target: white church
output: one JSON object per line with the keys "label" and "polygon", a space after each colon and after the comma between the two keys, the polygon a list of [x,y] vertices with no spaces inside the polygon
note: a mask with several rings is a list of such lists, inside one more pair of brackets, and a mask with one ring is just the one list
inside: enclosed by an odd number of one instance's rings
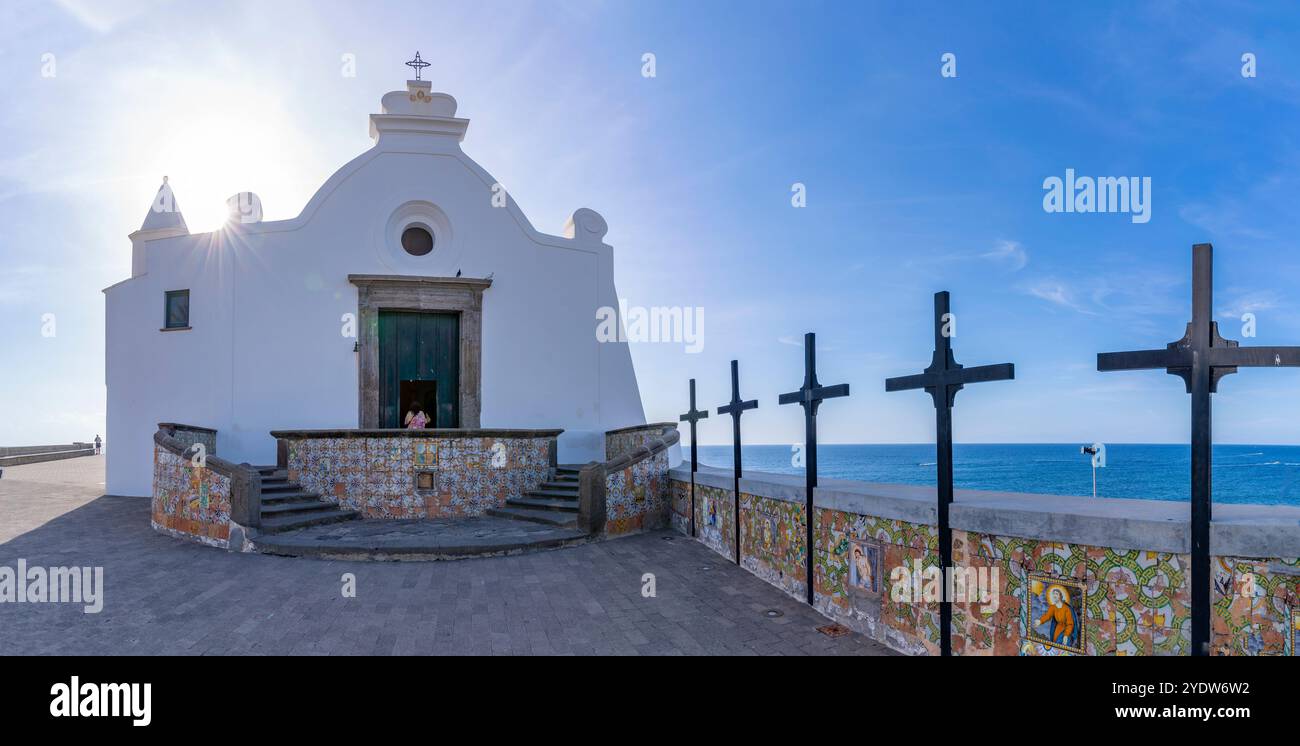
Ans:
{"label": "white church", "polygon": [[106,289],[107,493],[117,495],[150,495],[155,432],[159,422],[178,422],[216,429],[218,454],[235,463],[274,464],[277,447],[270,430],[398,428],[409,405],[418,400],[437,428],[563,428],[558,460],[570,464],[603,459],[605,431],[646,422],[627,342],[597,340],[597,309],[618,307],[606,221],[592,209],[577,209],[560,237],[539,232],[486,171],[460,148],[470,122],[456,116],[456,101],[417,79],[382,97],[381,112],[368,118],[373,146],[331,175],[294,219],[263,222],[257,196],[247,192],[230,198],[231,220],[214,233],[190,234],[172,188],[165,181],[133,241],[131,277]]}

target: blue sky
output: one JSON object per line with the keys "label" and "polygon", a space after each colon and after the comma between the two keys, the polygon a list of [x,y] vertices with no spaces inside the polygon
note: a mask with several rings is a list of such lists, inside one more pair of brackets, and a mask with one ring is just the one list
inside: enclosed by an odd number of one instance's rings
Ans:
{"label": "blue sky", "polygon": [[[884,394],[883,378],[914,372],[929,362],[932,292],[952,291],[959,363],[1015,362],[1017,381],[970,387],[959,396],[955,435],[961,442],[1182,442],[1188,437],[1188,401],[1178,379],[1159,372],[1097,374],[1096,352],[1156,347],[1180,337],[1190,306],[1190,246],[1208,240],[1216,245],[1216,313],[1225,336],[1240,339],[1242,312],[1256,313],[1259,344],[1300,344],[1296,299],[1300,80],[1300,10],[1231,4],[1065,4],[487,2],[481,3],[65,2],[0,7],[0,221],[0,445],[88,438],[103,430],[103,288],[130,275],[130,241],[165,173],[193,230],[214,229],[226,195],[256,190],[270,219],[293,217],[328,174],[369,146],[365,116],[407,76],[401,62],[420,49],[435,88],[454,94],[471,125],[464,149],[502,182],[539,229],[557,233],[575,207],[593,207],[609,221],[619,292],[632,305],[704,308],[704,350],[694,355],[673,344],[632,345],[648,418],[673,420],[686,407],[686,379],[697,377],[701,401],[715,407],[729,398],[728,361],[740,359],[743,395],[761,402],[745,419],[747,442],[790,443],[802,438],[800,411],[775,401],[802,381],[802,333],[817,331],[822,383],[850,382],[854,395],[822,407],[823,442],[922,442],[934,433],[930,399],[919,392]],[[1300,443],[1300,371],[1244,371],[1225,380],[1215,400],[1218,442]],[[1151,220],[1137,225],[1125,214],[1049,214],[1042,209],[1043,181],[1070,169],[1081,175],[1151,177]],[[730,426],[715,415],[701,430],[701,443],[728,443]],[[942,54],[956,54],[957,78],[940,76]],[[1257,78],[1241,77],[1243,53],[1256,55]],[[807,207],[790,205],[795,182],[806,185]],[[340,75],[343,54],[356,55],[356,77]],[[655,54],[656,77],[641,76],[646,52]],[[55,337],[40,334],[45,313],[56,318]],[[57,74],[41,75],[52,53]]]}

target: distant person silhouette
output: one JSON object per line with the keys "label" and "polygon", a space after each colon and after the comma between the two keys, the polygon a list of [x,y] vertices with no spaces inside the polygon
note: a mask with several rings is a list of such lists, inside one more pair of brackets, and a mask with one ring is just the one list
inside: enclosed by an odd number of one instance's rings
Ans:
{"label": "distant person silhouette", "polygon": [[94,439],[94,453],[99,455],[102,451],[102,441],[101,436],[97,434]]}

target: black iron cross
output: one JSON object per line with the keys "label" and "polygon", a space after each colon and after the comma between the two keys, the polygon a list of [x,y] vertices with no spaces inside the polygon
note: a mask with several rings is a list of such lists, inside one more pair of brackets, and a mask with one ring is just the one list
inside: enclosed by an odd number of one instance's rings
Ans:
{"label": "black iron cross", "polygon": [[[967,368],[955,362],[951,347],[951,337],[955,322],[950,313],[949,292],[941,291],[934,295],[935,347],[930,365],[921,374],[886,379],[886,392],[924,388],[931,395],[936,409],[937,518],[939,538],[940,567],[946,578],[952,567],[952,538],[949,517],[949,508],[953,500],[952,419],[951,411],[956,394],[965,384],[1014,379],[1014,365],[1008,363]],[[941,656],[951,656],[951,600],[946,592],[940,606]]]}
{"label": "black iron cross", "polygon": [[404,63],[407,66],[411,67],[415,70],[417,82],[421,78],[422,69],[428,67],[431,63],[422,60],[418,51],[417,52],[414,59]]}
{"label": "black iron cross", "polygon": [[1239,347],[1238,341],[1222,339],[1212,316],[1212,244],[1193,245],[1193,281],[1192,318],[1182,338],[1163,349],[1098,354],[1098,371],[1105,371],[1165,368],[1167,373],[1181,377],[1192,399],[1191,436],[1191,546],[1192,655],[1208,655],[1210,640],[1210,557],[1209,536],[1212,517],[1211,462],[1211,396],[1223,376],[1237,372],[1238,367],[1300,367],[1300,347]]}
{"label": "black iron cross", "polygon": [[717,414],[730,414],[733,420],[733,450],[734,496],[735,562],[740,565],[740,489],[739,484],[742,473],[741,439],[740,418],[744,411],[757,408],[758,404],[757,400],[744,401],[740,399],[738,377],[738,360],[731,360],[731,379],[732,397],[730,403],[717,409]]}
{"label": "black iron cross", "polygon": [[695,379],[690,379],[689,384],[690,412],[680,415],[679,421],[686,421],[690,422],[691,446],[691,469],[690,516],[689,522],[690,534],[693,538],[696,534],[695,513],[695,474],[698,469],[696,427],[699,420],[707,418],[709,414],[707,410],[702,411],[697,409]]}
{"label": "black iron cross", "polygon": [[806,566],[807,601],[811,606],[814,602],[814,547],[813,538],[815,517],[814,506],[814,492],[817,485],[817,462],[816,417],[820,403],[825,399],[849,396],[849,384],[821,386],[816,378],[815,334],[810,332],[805,335],[805,376],[803,385],[799,390],[779,395],[779,405],[798,403],[804,408],[805,422],[806,523]]}

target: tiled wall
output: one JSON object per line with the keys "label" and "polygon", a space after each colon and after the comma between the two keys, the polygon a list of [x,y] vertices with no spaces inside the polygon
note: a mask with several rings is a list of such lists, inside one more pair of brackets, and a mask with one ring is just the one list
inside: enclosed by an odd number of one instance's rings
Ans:
{"label": "tiled wall", "polygon": [[155,529],[183,538],[196,539],[202,543],[226,548],[229,537],[230,518],[231,480],[211,469],[194,466],[191,460],[177,455],[155,444],[153,491],[151,510],[151,522]]}
{"label": "tiled wall", "polygon": [[1212,653],[1218,655],[1297,655],[1296,641],[1300,636],[1300,558],[1270,559],[1227,557],[1213,557],[1214,583],[1211,593],[1212,613],[1211,619]]}
{"label": "tiled wall", "polygon": [[205,455],[216,455],[216,433],[208,430],[201,430],[191,429],[183,427],[176,427],[171,436],[188,447],[198,444],[203,444]]}
{"label": "tiled wall", "polygon": [[673,423],[659,423],[632,430],[627,430],[605,433],[605,461],[611,461],[629,452],[635,448],[643,446],[663,438],[664,430],[674,428]]}
{"label": "tiled wall", "polygon": [[[328,437],[288,439],[288,478],[369,518],[431,518],[477,516],[550,479],[550,438],[509,438]],[[419,472],[432,473],[432,489],[423,490],[416,487]]]}
{"label": "tiled wall", "polygon": [[[953,564],[983,573],[999,592],[992,597],[956,601],[953,605],[953,653],[959,655],[1187,655],[1190,651],[1190,601],[1188,554],[1116,549],[954,530]],[[938,531],[933,526],[818,507],[814,537],[815,606],[822,614],[901,651],[914,654],[939,654],[939,603],[924,596],[895,600],[893,568],[938,568]],[[1300,633],[1300,563],[1299,559],[1214,558],[1217,576],[1212,594],[1212,647],[1215,654],[1250,655],[1296,655],[1295,639]],[[806,594],[804,503],[741,493],[741,566],[801,601]],[[695,514],[698,540],[723,555],[733,558],[733,491],[697,483]],[[672,478],[672,526],[685,534],[689,525],[689,482]],[[1056,589],[1069,598],[1054,620],[1045,599]],[[1055,644],[1047,642],[1053,629],[1061,632]]]}
{"label": "tiled wall", "polygon": [[607,535],[614,536],[646,530],[662,528],[668,526],[670,507],[668,469],[668,453],[666,450],[626,468],[606,474]]}
{"label": "tiled wall", "polygon": [[[734,558],[734,506],[731,491],[700,484],[696,484],[695,513],[697,539],[713,550],[728,558]],[[672,503],[672,526],[683,534],[689,531],[690,502],[690,484],[673,478],[671,491]]]}

